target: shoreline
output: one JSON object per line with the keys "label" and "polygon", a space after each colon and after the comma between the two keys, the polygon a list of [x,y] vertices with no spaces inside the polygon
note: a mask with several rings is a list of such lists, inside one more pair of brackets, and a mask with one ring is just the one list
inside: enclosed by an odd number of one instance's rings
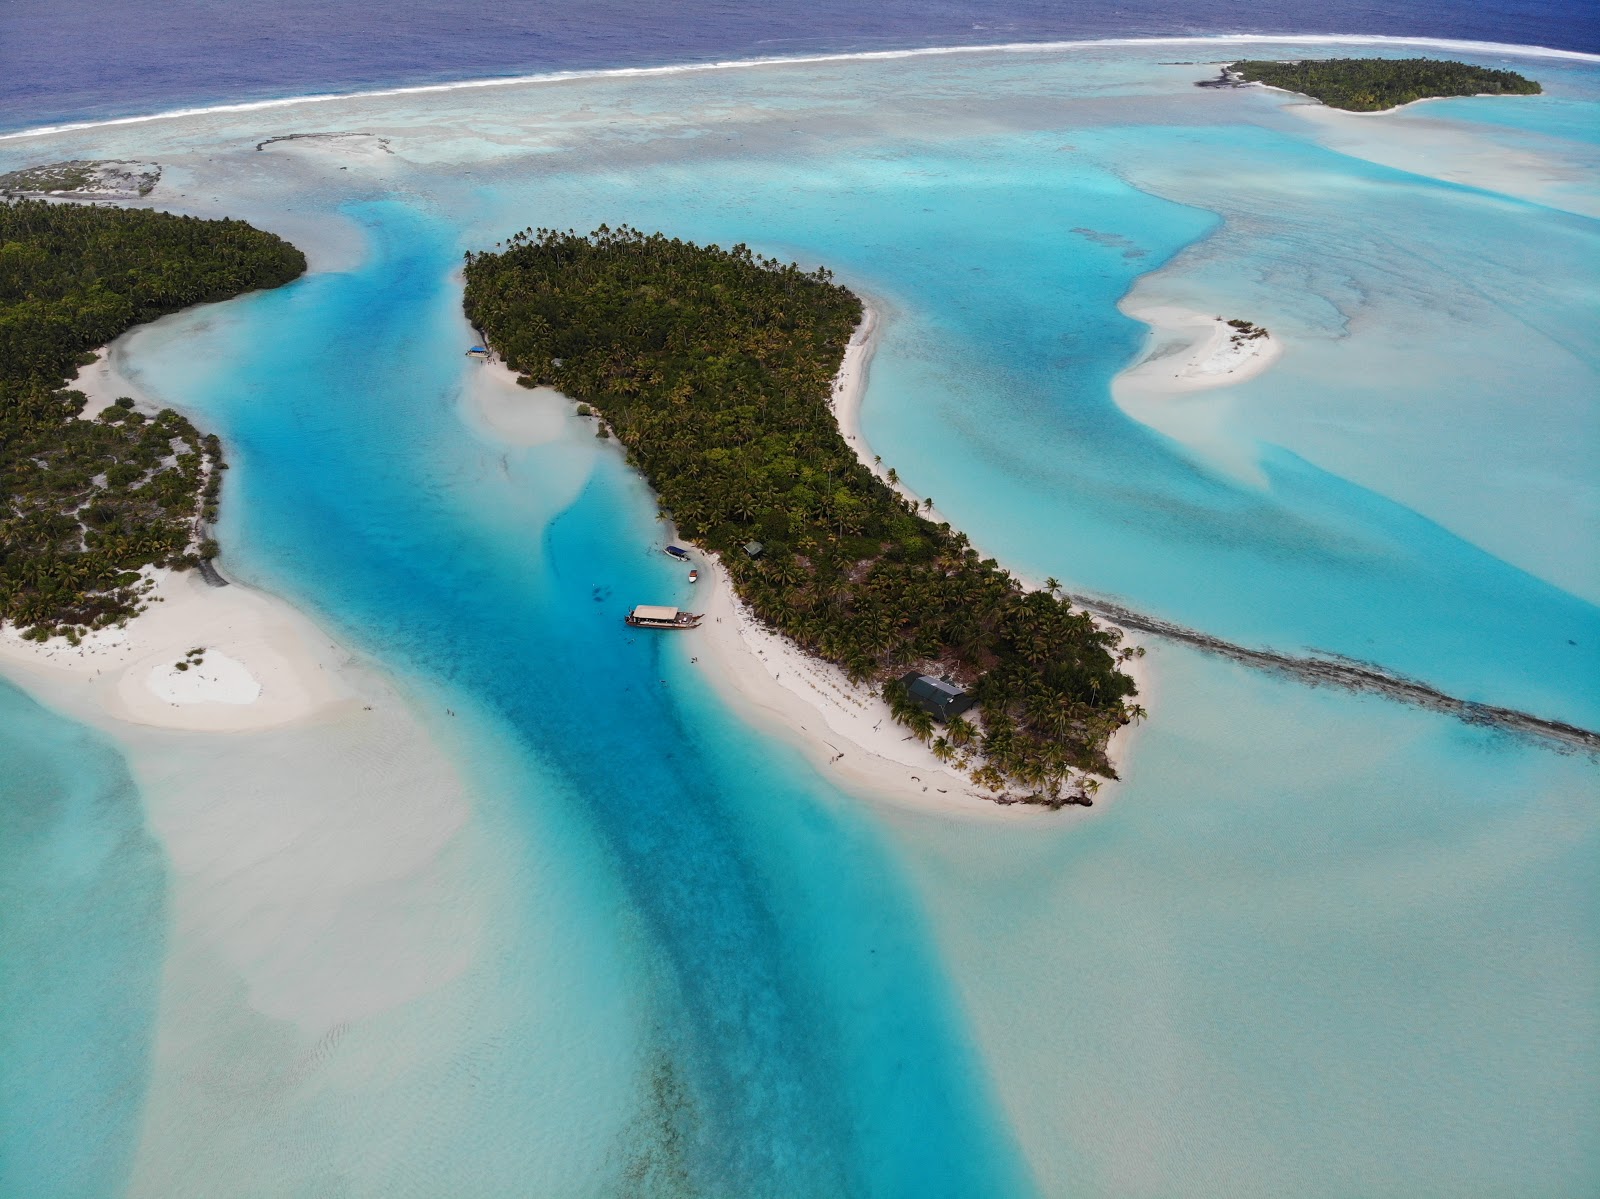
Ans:
{"label": "shoreline", "polygon": [[[832,405],[842,435],[865,467],[899,495],[917,504],[923,515],[936,523],[949,521],[936,506],[923,507],[926,498],[913,491],[901,477],[890,483],[887,464],[874,461],[874,453],[861,428],[861,412],[870,369],[883,319],[879,311],[863,299],[863,319],[851,341],[834,386]],[[1121,782],[1125,767],[1131,760],[1131,748],[1138,725],[1126,725],[1111,736],[1105,754],[1120,778],[1105,780],[1093,806],[1099,807]],[[1145,708],[1149,709],[1155,693],[1153,670],[1145,659],[1137,657],[1118,662],[1118,670],[1132,678]],[[1089,615],[1101,627],[1121,634],[1123,646],[1132,646],[1128,629],[1101,614],[1090,611]],[[1044,590],[1044,582],[1012,571],[1017,582],[1027,590]],[[994,802],[988,795],[980,792],[988,802]]]}
{"label": "shoreline", "polygon": [[859,793],[916,810],[975,816],[1012,811],[1042,811],[1038,805],[1001,804],[964,774],[937,760],[929,747],[892,719],[887,703],[869,688],[852,684],[839,667],[812,656],[783,635],[763,625],[740,600],[718,556],[701,551],[702,587],[709,588],[698,639],[690,644],[712,682],[742,718],[760,721],[768,730],[802,751],[823,776],[834,778]]}
{"label": "shoreline", "polygon": [[[87,632],[77,646],[58,636],[45,643],[24,640],[14,624],[0,629],[0,676],[84,719],[159,729],[219,733],[259,731],[305,722],[355,704],[355,694],[338,672],[353,659],[296,607],[271,594],[240,583],[209,583],[204,572],[146,568],[140,572],[149,583],[145,608],[121,624]],[[92,419],[119,396],[133,396],[138,409],[150,414],[164,407],[123,372],[124,336],[107,345],[65,385],[87,396],[80,419]]]}
{"label": "shoreline", "polygon": [[[704,591],[703,621],[689,646],[726,702],[741,715],[800,750],[823,776],[836,779],[857,793],[907,809],[973,818],[997,818],[1003,813],[1047,811],[1040,806],[1000,802],[963,773],[937,759],[928,747],[892,718],[887,702],[871,688],[851,683],[841,668],[807,653],[786,636],[767,627],[743,604],[718,555],[694,546],[702,576],[696,592]],[[834,382],[834,407],[848,442],[858,438],[856,417],[881,323],[876,309],[864,303],[862,321],[851,336]],[[670,540],[679,540],[676,529],[666,521]]]}
{"label": "shoreline", "polygon": [[[967,775],[937,759],[929,747],[892,719],[887,703],[869,687],[852,684],[839,667],[810,655],[787,637],[766,627],[741,602],[717,555],[699,550],[709,594],[699,651],[710,661],[712,679],[726,697],[805,752],[822,774],[840,778],[856,790],[903,807],[969,817],[1093,811],[1103,807],[1123,779],[1106,780],[1090,806],[1068,804],[1059,809],[1005,799],[975,784]],[[860,411],[883,320],[877,307],[864,301],[862,320],[853,333],[835,378],[830,404],[843,437],[866,467],[887,484],[887,468],[877,463],[860,427]],[[1114,733],[1106,754],[1120,777],[1129,763],[1136,724]],[[1118,668],[1133,678],[1147,709],[1152,698],[1151,671],[1142,659],[1119,662]],[[890,485],[900,495],[920,504],[921,498],[900,483]],[[1099,626],[1127,632],[1109,620],[1091,613]],[[931,520],[943,520],[935,508],[922,510]],[[1015,576],[1024,587],[1039,589],[1034,582]]]}
{"label": "shoreline", "polygon": [[[1424,96],[1379,110],[1354,110],[1332,105],[1314,96],[1279,85],[1269,84],[1259,80],[1240,80],[1224,84],[1217,82],[1196,86],[1211,86],[1221,90],[1240,90],[1257,88],[1299,98],[1307,105],[1348,116],[1365,118],[1386,116],[1423,103],[1441,100],[1470,98],[1507,99],[1542,93],[1473,93],[1462,95]],[[1224,69],[1231,69],[1230,63]]]}

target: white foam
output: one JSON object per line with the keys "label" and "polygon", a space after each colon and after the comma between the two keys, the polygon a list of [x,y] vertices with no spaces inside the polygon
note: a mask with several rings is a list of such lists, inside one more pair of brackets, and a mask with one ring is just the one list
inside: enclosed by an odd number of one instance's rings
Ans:
{"label": "white foam", "polygon": [[989,44],[726,60],[714,62],[550,72],[415,85],[355,92],[323,93],[173,110],[157,113],[44,126],[0,134],[3,141],[189,117],[245,112],[327,102],[428,94],[476,88],[491,88],[592,79],[620,79],[777,66],[822,64],[852,61],[883,61],[929,56],[993,53],[1055,53],[1112,47],[1173,46],[1233,46],[1250,44],[1415,46],[1450,51],[1600,63],[1600,55],[1548,47],[1453,39],[1396,37],[1380,35],[1274,34],[1219,34],[1215,35],[1097,39]]}

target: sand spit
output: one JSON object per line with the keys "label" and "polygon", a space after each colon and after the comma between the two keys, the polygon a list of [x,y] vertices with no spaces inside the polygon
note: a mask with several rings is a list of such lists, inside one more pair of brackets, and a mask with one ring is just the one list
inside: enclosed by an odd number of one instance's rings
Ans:
{"label": "sand spit", "polygon": [[[77,646],[60,637],[41,643],[23,640],[19,629],[9,625],[0,630],[0,672],[84,716],[104,715],[120,722],[161,728],[213,732],[256,731],[307,720],[352,699],[336,672],[351,659],[303,614],[282,600],[243,585],[228,585],[209,562],[204,571],[178,572],[147,567],[143,573],[150,583],[145,610],[125,623],[88,633]],[[67,386],[87,396],[80,418],[90,420],[120,397],[132,397],[138,409],[153,414],[164,406],[132,380],[124,367],[127,337],[103,347]]]}
{"label": "sand spit", "polygon": [[1283,343],[1276,335],[1253,336],[1229,324],[1228,319],[1170,305],[1137,303],[1126,300],[1119,306],[1128,315],[1151,326],[1143,358],[1112,380],[1112,395],[1119,408],[1130,417],[1187,447],[1207,464],[1239,482],[1265,488],[1267,481],[1249,442],[1229,430],[1235,399],[1217,390],[1245,382],[1267,371],[1283,354]]}
{"label": "sand spit", "polygon": [[354,700],[337,671],[350,658],[301,613],[279,599],[245,586],[212,586],[198,572],[146,571],[152,582],[147,609],[121,626],[89,632],[76,647],[60,637],[44,643],[25,641],[13,626],[0,631],[0,673],[81,713],[100,713],[117,721],[160,728],[215,732],[257,731],[310,719]]}
{"label": "sand spit", "polygon": [[167,941],[141,1129],[126,1193],[136,1196],[315,1192],[327,1185],[328,1162],[369,1118],[377,1098],[352,1111],[347,1100],[380,1080],[397,1088],[429,1076],[448,1088],[450,1059],[469,1053],[474,1021],[439,1017],[440,1010],[484,1011],[485,1001],[462,980],[493,946],[495,922],[514,894],[453,747],[397,687],[354,662],[342,674],[358,700],[322,709],[317,719],[223,736],[125,725],[113,728],[138,782],[147,822],[169,865]]}
{"label": "sand spit", "polygon": [[544,444],[557,440],[567,432],[573,419],[573,401],[549,387],[523,388],[517,381],[518,375],[497,359],[472,365],[462,389],[461,412],[469,427],[498,443],[524,447]]}

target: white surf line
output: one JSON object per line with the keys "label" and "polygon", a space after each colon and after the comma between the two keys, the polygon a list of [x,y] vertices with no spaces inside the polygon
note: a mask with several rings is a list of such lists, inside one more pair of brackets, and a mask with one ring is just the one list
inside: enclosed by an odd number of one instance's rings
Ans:
{"label": "white surf line", "polygon": [[1051,53],[1112,47],[1283,45],[1339,45],[1414,46],[1462,52],[1600,63],[1600,54],[1536,46],[1466,40],[1378,35],[1296,34],[1256,34],[1252,33],[1028,42],[754,58],[643,67],[602,68],[474,79],[353,92],[323,93],[166,111],[158,113],[43,126],[0,134],[0,142],[96,129],[191,117],[256,111],[328,102],[429,94],[468,89],[505,87],[595,79],[621,79],[778,66],[907,59],[916,57],[994,53]]}

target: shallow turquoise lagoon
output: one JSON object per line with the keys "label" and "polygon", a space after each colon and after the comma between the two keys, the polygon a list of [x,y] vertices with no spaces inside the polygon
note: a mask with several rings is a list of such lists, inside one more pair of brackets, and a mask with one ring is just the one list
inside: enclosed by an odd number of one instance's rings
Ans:
{"label": "shallow turquoise lagoon", "polygon": [[153,1000],[165,947],[165,863],[158,844],[146,833],[137,790],[113,744],[42,708],[9,684],[0,683],[0,929],[0,1106],[0,1194],[66,1196],[115,1194],[127,1169],[137,1134],[156,1017]]}
{"label": "shallow turquoise lagoon", "polygon": [[[1560,584],[1595,575],[1591,397],[1600,382],[1600,344],[1582,314],[1600,244],[1594,221],[1353,160],[1273,131],[1145,128],[1060,133],[901,146],[869,158],[809,158],[792,174],[770,162],[614,168],[488,193],[494,218],[472,224],[488,240],[534,209],[545,223],[589,227],[620,211],[634,223],[827,263],[889,311],[864,422],[866,437],[907,482],[1009,565],[1251,644],[1332,652],[1378,663],[1473,698],[1580,721],[1600,720],[1600,609]],[[1284,444],[1237,434],[1259,461],[1266,486],[1242,485],[1116,409],[1109,380],[1138,353],[1145,328],[1114,308],[1133,283],[1208,236],[1236,252],[1223,269],[1201,267],[1213,301],[1310,343],[1241,393],[1283,427]],[[1230,164],[1228,219],[1248,227],[1248,242],[1208,211],[1166,199],[1218,160]],[[1326,448],[1335,463],[1357,442],[1365,475],[1355,479],[1319,466],[1325,428],[1343,420],[1362,426]],[[1482,539],[1564,567],[1553,582],[1470,541]],[[1397,501],[1408,476],[1422,475],[1441,505],[1431,516]],[[1390,319],[1394,330],[1338,359],[1352,327]],[[1432,422],[1456,427],[1452,440],[1430,443]],[[1393,427],[1377,425],[1357,405],[1380,407]],[[1527,459],[1494,466],[1524,440]]]}
{"label": "shallow turquoise lagoon", "polygon": [[[888,317],[863,422],[875,449],[977,541],[1014,567],[1251,643],[1359,656],[1475,697],[1593,723],[1600,711],[1600,622],[1582,561],[1593,482],[1574,468],[1593,433],[1595,223],[1487,191],[1408,175],[1320,147],[1253,97],[1236,125],[1198,114],[1186,81],[1142,58],[1101,55],[1074,73],[1020,61],[895,65],[889,85],[845,67],[767,73],[722,108],[705,80],[600,85],[486,101],[482,118],[450,109],[319,111],[316,120],[389,129],[408,160],[324,167],[292,194],[292,218],[346,221],[349,265],[134,335],[130,356],[142,383],[223,434],[233,459],[223,535],[232,572],[289,597],[400,679],[421,706],[471,712],[455,752],[498,777],[529,821],[496,826],[511,842],[563,821],[616,904],[563,947],[573,974],[622,970],[635,1006],[578,1038],[502,1048],[449,1003],[426,1011],[470,1048],[471,1070],[423,1075],[402,1019],[385,1064],[399,1076],[383,1162],[351,1173],[380,1193],[438,1193],[463,1179],[566,1178],[577,1192],[780,1196],[1582,1194],[1600,1179],[1594,764],[1365,698],[1311,691],[1159,647],[1152,713],[1114,806],[1086,820],[952,821],[850,797],[714,697],[687,641],[624,636],[618,618],[632,602],[690,598],[664,555],[651,495],[578,421],[545,445],[511,449],[476,435],[463,414],[458,257],[527,225],[631,224],[828,264]],[[1266,480],[1246,481],[1116,409],[1108,382],[1142,351],[1144,328],[1115,308],[1132,287],[1262,320],[1293,342],[1282,363],[1240,392],[1229,428]],[[129,963],[159,962],[161,867],[104,747],[83,768],[124,805],[80,824],[120,829],[114,883],[134,918],[95,933]],[[635,1116],[619,1140],[576,1150],[539,1138],[519,1101],[559,1074],[609,1088],[632,1068]],[[274,199],[248,129],[231,117],[192,133],[156,130],[62,143],[62,157],[164,144],[197,181],[211,146],[262,188],[237,203],[270,224]],[[136,1080],[155,980],[134,970],[114,1062]],[[637,133],[516,150],[590,106]],[[495,1038],[546,1025],[532,991],[508,982],[496,1001]],[[31,1124],[24,1164],[81,1135],[62,1115]],[[113,1178],[137,1133],[131,1114],[103,1126],[102,1177]],[[39,1110],[66,1112],[97,1080],[72,1073],[43,1083]],[[921,103],[977,113],[953,133],[917,121]],[[536,925],[561,906],[531,896],[506,922]],[[488,974],[516,978],[518,938],[506,935]],[[82,998],[98,976],[71,966]]]}

